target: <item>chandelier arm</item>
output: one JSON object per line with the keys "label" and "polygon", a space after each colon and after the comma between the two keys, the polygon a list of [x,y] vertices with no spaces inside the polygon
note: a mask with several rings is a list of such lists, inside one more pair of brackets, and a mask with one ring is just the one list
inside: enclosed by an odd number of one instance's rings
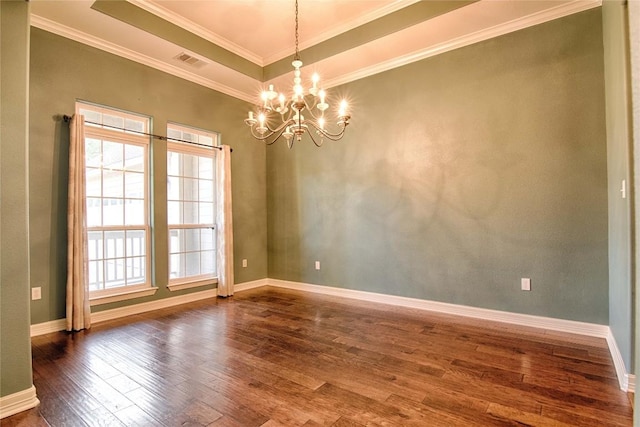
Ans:
{"label": "chandelier arm", "polygon": [[[326,130],[313,121],[309,120],[305,120],[306,124],[309,125],[324,137],[325,137],[333,141],[338,141],[343,137],[345,132],[346,126],[342,126],[340,131],[337,133],[333,133]],[[309,133],[311,136],[311,131]]]}
{"label": "chandelier arm", "polygon": [[313,131],[310,129],[308,133],[309,136],[312,141],[317,147],[321,147],[323,143],[322,133],[320,133],[321,136],[320,143],[317,142],[313,135]]}
{"label": "chandelier arm", "polygon": [[[283,123],[274,129],[272,129],[267,125],[265,126],[269,132],[265,134],[260,134],[255,132],[255,125],[250,127],[251,135],[256,139],[267,142],[267,145],[271,145],[276,140],[280,137],[285,130],[287,125],[289,125],[294,122],[291,120]],[[278,133],[278,135],[270,144],[267,140],[276,133]]]}

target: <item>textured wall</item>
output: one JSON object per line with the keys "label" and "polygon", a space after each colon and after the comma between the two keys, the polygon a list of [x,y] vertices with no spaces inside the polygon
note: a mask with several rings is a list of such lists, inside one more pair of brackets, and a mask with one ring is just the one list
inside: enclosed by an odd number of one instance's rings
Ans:
{"label": "textured wall", "polygon": [[4,2],[0,3],[0,68],[2,72],[0,78],[1,107],[0,121],[2,125],[0,129],[0,335],[0,396],[6,396],[28,389],[32,386],[31,353],[29,334],[29,294],[28,221],[29,207],[27,194],[28,178],[27,174],[28,168],[27,150],[29,145],[27,132],[28,118],[29,26],[29,7],[27,2]]}
{"label": "textured wall", "polygon": [[[265,147],[250,140],[244,128],[243,119],[248,107],[244,102],[156,70],[40,30],[33,27],[31,52],[30,135],[33,142],[29,151],[30,173],[31,228],[30,253],[32,261],[31,286],[42,286],[43,300],[32,302],[32,323],[39,323],[64,317],[66,262],[66,207],[68,164],[68,126],[59,120],[62,114],[73,114],[76,99],[84,100],[152,116],[154,133],[166,134],[166,122],[170,121],[220,132],[223,143],[232,146],[232,176],[234,211],[235,275],[237,283],[265,278],[267,273]],[[166,143],[155,140],[153,144],[153,226],[155,239],[153,243],[156,255],[155,283],[160,288],[154,297],[94,307],[94,311],[200,290],[204,288],[173,292],[167,291],[167,264],[165,256],[167,250],[166,205],[163,201],[166,195]],[[248,268],[240,268],[242,257],[249,260]]]}
{"label": "textured wall", "polygon": [[[630,160],[631,144],[630,77],[628,71],[629,59],[628,52],[629,48],[626,12],[626,1],[611,0],[602,3],[605,76],[606,127],[608,150],[609,225],[609,320],[611,329],[624,360],[627,371],[632,370],[632,309],[631,224],[631,169]],[[628,188],[626,198],[621,197],[622,180]]]}
{"label": "textured wall", "polygon": [[[352,99],[354,118],[347,138],[317,149],[310,144],[298,144],[290,152],[282,145],[267,148],[269,277],[516,312],[598,323],[608,324],[607,175],[601,11],[596,9],[486,41],[332,89]],[[521,277],[532,278],[532,292],[519,291]],[[314,270],[314,260],[321,260],[321,271]]]}

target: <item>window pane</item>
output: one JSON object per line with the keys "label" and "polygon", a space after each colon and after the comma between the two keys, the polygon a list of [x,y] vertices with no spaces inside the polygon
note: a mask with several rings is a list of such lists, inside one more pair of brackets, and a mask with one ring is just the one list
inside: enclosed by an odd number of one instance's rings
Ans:
{"label": "window pane", "polygon": [[179,153],[169,151],[167,154],[168,158],[168,166],[167,171],[168,175],[180,175],[180,167],[182,160],[182,155]]}
{"label": "window pane", "polygon": [[103,247],[104,243],[103,238],[103,231],[89,231],[88,234],[88,255],[90,260],[95,260],[103,258]]}
{"label": "window pane", "polygon": [[200,275],[200,252],[190,252],[185,254],[186,260],[186,275],[191,276]]}
{"label": "window pane", "polygon": [[111,115],[107,114],[103,114],[103,125],[107,125],[110,126],[117,128],[124,128],[124,118]]}
{"label": "window pane", "polygon": [[125,211],[125,225],[144,225],[146,221],[145,220],[145,204],[144,200],[138,199],[124,199],[125,203],[124,205]]}
{"label": "window pane", "polygon": [[85,109],[81,109],[80,108],[79,113],[84,116],[85,123],[86,122],[102,123],[102,114],[99,112]]}
{"label": "window pane", "polygon": [[210,224],[214,222],[213,203],[205,202],[198,204],[199,212],[199,217],[200,223],[208,223]]}
{"label": "window pane", "polygon": [[146,253],[146,238],[144,230],[126,230],[126,253],[127,257],[140,256],[144,256]]}
{"label": "window pane", "polygon": [[178,130],[169,128],[167,130],[167,137],[173,139],[179,140],[182,139],[182,132]]}
{"label": "window pane", "polygon": [[133,257],[126,259],[126,275],[127,285],[133,285],[147,282],[146,281],[146,274],[145,257]]}
{"label": "window pane", "polygon": [[201,229],[201,248],[203,251],[206,250],[213,250],[214,248],[214,230],[209,228],[203,228],[205,229]]}
{"label": "window pane", "polygon": [[100,259],[100,261],[90,261],[88,266],[89,274],[89,290],[92,291],[103,289],[103,263]]}
{"label": "window pane", "polygon": [[102,173],[100,169],[91,168],[87,168],[85,176],[85,191],[87,197],[102,197]]}
{"label": "window pane", "polygon": [[197,178],[198,176],[198,156],[195,156],[187,154],[183,154],[183,164],[182,175],[186,177],[190,177]]}
{"label": "window pane", "polygon": [[102,198],[87,198],[86,218],[87,222],[87,226],[92,227],[98,226],[102,225]]}
{"label": "window pane", "polygon": [[213,202],[213,182],[208,180],[199,180],[199,187],[198,200],[202,202],[202,201],[207,202]]}
{"label": "window pane", "polygon": [[183,202],[183,211],[182,224],[193,224],[198,223],[198,202]]}
{"label": "window pane", "polygon": [[186,243],[185,250],[188,251],[200,251],[200,229],[185,229],[185,245]]}
{"label": "window pane", "polygon": [[167,185],[167,196],[168,200],[179,200],[181,192],[181,179],[177,177],[169,177]]}
{"label": "window pane", "polygon": [[215,255],[214,251],[201,251],[201,274],[215,274]]}
{"label": "window pane", "polygon": [[199,178],[213,180],[213,159],[209,157],[205,157],[199,156]]}
{"label": "window pane", "polygon": [[171,229],[170,232],[170,253],[176,253],[184,251],[184,235],[183,230],[179,229]]}
{"label": "window pane", "polygon": [[137,198],[141,199],[144,198],[144,174],[136,172],[124,172],[125,186],[125,197],[130,198]]}
{"label": "window pane", "polygon": [[144,148],[140,146],[133,145],[127,144],[124,149],[125,149],[125,169],[133,171],[143,172],[145,168],[144,161]]}
{"label": "window pane", "polygon": [[102,162],[102,149],[101,145],[102,141],[98,139],[89,138],[85,138],[85,165],[88,167],[100,167]]}
{"label": "window pane", "polygon": [[109,197],[113,198],[118,197],[123,197],[124,183],[124,176],[122,171],[103,170],[103,197]]}
{"label": "window pane", "polygon": [[132,118],[126,118],[124,121],[124,128],[131,131],[142,132],[146,131],[145,130],[145,124],[143,121],[131,119]]}
{"label": "window pane", "polygon": [[123,199],[103,199],[103,225],[124,225],[124,210]]}
{"label": "window pane", "polygon": [[125,276],[125,262],[124,258],[118,258],[116,259],[109,259],[105,260],[105,288],[107,289],[126,285],[124,280]]}
{"label": "window pane", "polygon": [[124,249],[124,231],[108,231],[104,233],[106,252],[106,258],[117,258],[125,256]]}
{"label": "window pane", "polygon": [[185,178],[183,181],[183,191],[184,191],[182,199],[192,201],[197,201],[199,193],[198,188],[198,180],[196,179]]}
{"label": "window pane", "polygon": [[102,167],[112,169],[123,169],[123,144],[109,141],[103,141],[103,159]]}
{"label": "window pane", "polygon": [[170,278],[173,279],[177,278],[181,278],[185,276],[184,263],[184,258],[183,254],[172,254],[170,257]]}
{"label": "window pane", "polygon": [[167,211],[168,219],[168,224],[181,224],[182,212],[182,202],[170,201],[168,203],[168,213]]}

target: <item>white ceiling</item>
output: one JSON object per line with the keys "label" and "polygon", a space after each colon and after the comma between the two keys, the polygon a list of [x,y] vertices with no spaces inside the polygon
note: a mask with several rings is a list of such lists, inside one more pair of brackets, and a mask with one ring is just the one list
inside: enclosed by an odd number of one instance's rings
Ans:
{"label": "white ceiling", "polygon": [[[325,58],[303,67],[303,79],[315,71],[319,72],[326,88],[380,72],[456,48],[601,5],[601,0],[482,0]],[[32,25],[153,67],[253,103],[259,90],[268,83],[291,86],[291,72],[269,82],[263,82],[195,53],[186,46],[174,43],[92,9],[93,0],[31,0]],[[294,0],[128,0],[131,4],[174,24],[261,67],[291,56],[295,53],[294,25]],[[413,4],[417,0],[299,0],[299,19],[300,51]],[[199,67],[190,66],[175,59],[182,51],[207,63]]]}

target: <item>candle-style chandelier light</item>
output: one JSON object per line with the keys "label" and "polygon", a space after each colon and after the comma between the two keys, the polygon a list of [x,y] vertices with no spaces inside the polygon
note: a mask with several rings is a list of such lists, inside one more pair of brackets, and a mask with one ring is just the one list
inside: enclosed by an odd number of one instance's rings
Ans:
{"label": "candle-style chandelier light", "polygon": [[[298,0],[295,0],[295,55],[292,64],[294,68],[294,76],[292,93],[287,97],[282,93],[275,92],[273,85],[269,85],[268,90],[263,91],[256,112],[250,111],[244,122],[249,126],[253,137],[264,142],[268,145],[275,143],[280,137],[284,137],[290,149],[293,145],[295,135],[295,141],[301,141],[303,135],[307,134],[316,146],[320,147],[325,138],[336,141],[342,138],[351,117],[348,112],[348,106],[345,100],[340,101],[337,117],[337,130],[331,131],[327,129],[327,123],[325,117],[325,112],[329,107],[325,90],[319,87],[319,77],[317,73],[312,76],[312,85],[306,93],[302,85],[301,73],[300,68],[303,64],[299,57],[298,38]],[[280,123],[273,126],[274,121]]]}

